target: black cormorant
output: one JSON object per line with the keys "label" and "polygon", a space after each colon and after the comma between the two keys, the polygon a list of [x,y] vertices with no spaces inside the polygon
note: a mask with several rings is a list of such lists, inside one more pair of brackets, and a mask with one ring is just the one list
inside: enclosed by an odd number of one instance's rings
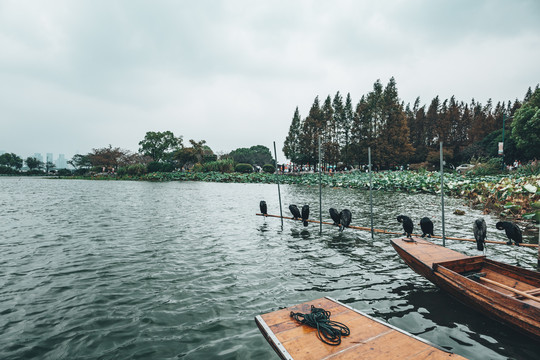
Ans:
{"label": "black cormorant", "polygon": [[422,232],[423,232],[422,237],[424,237],[427,235],[428,238],[431,238],[431,236],[434,236],[433,231],[434,226],[432,221],[427,217],[423,217],[420,221],[419,225],[420,225]]}
{"label": "black cormorant", "polygon": [[409,217],[404,215],[401,215],[397,217],[397,221],[403,225],[404,233],[403,235],[405,235],[410,238],[412,238],[412,236],[411,235],[413,231],[414,225],[412,221]]}
{"label": "black cormorant", "polygon": [[339,215],[340,219],[340,231],[343,231],[345,227],[349,227],[350,224],[352,219],[352,215],[350,211],[347,209],[343,209],[340,213]]}
{"label": "black cormorant", "polygon": [[499,230],[503,230],[504,229],[507,236],[509,240],[506,244],[511,245],[513,240],[515,244],[519,246],[519,243],[522,243],[522,232],[520,228],[514,223],[504,221],[506,222],[498,222],[495,227]]}
{"label": "black cormorant", "polygon": [[475,239],[477,244],[477,248],[480,252],[484,250],[484,245],[487,234],[487,226],[485,220],[482,218],[478,218],[480,219],[476,219],[473,225],[473,231]]}
{"label": "black cormorant", "polygon": [[303,224],[306,228],[308,226],[308,222],[307,221],[309,217],[309,205],[304,205],[302,208],[302,212],[301,212],[303,223]]}
{"label": "black cormorant", "polygon": [[292,204],[290,206],[289,204],[289,209],[292,214],[294,219],[296,220],[300,218],[301,218],[301,216],[300,211],[296,205]]}
{"label": "black cormorant", "polygon": [[260,202],[260,209],[261,213],[265,216],[267,215],[267,205],[265,201],[263,200],[261,201]]}
{"label": "black cormorant", "polygon": [[329,210],[330,214],[331,217],[334,222],[333,226],[334,225],[338,226],[340,222],[340,216],[339,212],[335,209],[334,208],[330,208]]}

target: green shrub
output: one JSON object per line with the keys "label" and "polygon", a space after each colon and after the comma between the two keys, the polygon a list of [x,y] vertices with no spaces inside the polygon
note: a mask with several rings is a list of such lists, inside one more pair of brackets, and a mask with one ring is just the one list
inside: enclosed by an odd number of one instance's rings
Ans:
{"label": "green shrub", "polygon": [[12,168],[8,166],[0,165],[0,174],[15,174],[17,171]]}
{"label": "green shrub", "polygon": [[233,172],[234,168],[234,160],[230,159],[225,159],[223,160],[213,161],[203,164],[203,171],[206,172],[215,172],[228,173]]}
{"label": "green shrub", "polygon": [[170,172],[174,171],[174,166],[170,163],[166,163],[153,161],[148,164],[146,168],[148,172],[152,173],[153,172]]}
{"label": "green shrub", "polygon": [[202,171],[205,172],[219,171],[219,165],[217,161],[212,161],[202,164]]}
{"label": "green shrub", "polygon": [[[74,175],[78,176],[82,176],[88,173],[89,169],[85,168],[79,168],[74,171]],[[32,170],[35,171],[37,170]]]}
{"label": "green shrub", "polygon": [[70,176],[72,175],[72,171],[68,169],[64,169],[66,168],[62,169],[59,169],[57,172],[58,175],[61,176]]}
{"label": "green shrub", "polygon": [[425,162],[410,164],[409,167],[410,170],[421,171],[425,172],[429,167],[430,165],[427,161]]}
{"label": "green shrub", "polygon": [[146,167],[144,164],[133,164],[126,167],[126,173],[129,175],[133,175],[137,176],[145,174],[147,172]]}
{"label": "green shrub", "polygon": [[203,157],[202,162],[205,163],[213,162],[217,161],[217,155],[213,154],[204,154]]}
{"label": "green shrub", "polygon": [[202,164],[198,163],[197,163],[192,167],[191,171],[194,172],[202,172],[204,171],[203,166]]}
{"label": "green shrub", "polygon": [[160,163],[156,161],[153,161],[147,164],[147,171],[150,173],[154,172],[158,172],[161,171],[161,165]]}
{"label": "green shrub", "polygon": [[517,173],[524,176],[529,176],[540,175],[540,161],[533,161],[532,163],[528,164],[522,166],[517,169]]}
{"label": "green shrub", "polygon": [[241,163],[239,164],[237,164],[235,168],[235,171],[241,173],[249,173],[253,172],[253,167],[251,164]]}
{"label": "green shrub", "polygon": [[269,173],[273,173],[275,172],[275,168],[274,165],[270,164],[264,164],[262,168],[264,172]]}
{"label": "green shrub", "polygon": [[476,165],[470,172],[475,175],[479,176],[496,175],[502,173],[501,164],[501,159],[499,158],[492,158],[487,161],[487,162],[480,164]]}

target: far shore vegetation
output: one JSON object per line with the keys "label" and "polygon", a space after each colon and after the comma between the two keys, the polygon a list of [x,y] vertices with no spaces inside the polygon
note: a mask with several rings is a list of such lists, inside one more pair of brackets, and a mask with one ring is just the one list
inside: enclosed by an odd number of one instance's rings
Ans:
{"label": "far shore vegetation", "polygon": [[420,104],[419,98],[412,104],[405,104],[399,99],[396,82],[391,78],[385,88],[379,81],[374,83],[372,91],[362,96],[354,107],[349,93],[344,99],[338,91],[333,98],[329,96],[321,103],[317,95],[307,117],[301,118],[299,108],[295,109],[283,150],[289,161],[276,166],[269,148],[261,145],[237,149],[227,154],[215,154],[205,140],[184,142],[182,136],[176,136],[172,131],[157,132],[149,131],[139,143],[139,149],[137,153],[111,146],[93,149],[89,154],[76,154],[68,162],[72,169],[55,169],[54,164],[31,157],[24,159],[13,153],[0,154],[0,175],[16,175],[57,176],[69,178],[162,181],[204,181],[249,183],[272,183],[276,181],[276,169],[282,183],[314,186],[318,184],[317,168],[319,143],[322,151],[323,186],[367,189],[369,185],[366,170],[369,147],[372,155],[374,190],[440,193],[440,177],[436,172],[439,168],[439,143],[444,144],[445,194],[467,199],[471,206],[480,206],[487,212],[494,212],[498,215],[540,221],[540,134],[540,88],[528,89],[523,100],[482,104],[474,99],[468,104],[453,97],[443,100],[436,96],[428,106]]}

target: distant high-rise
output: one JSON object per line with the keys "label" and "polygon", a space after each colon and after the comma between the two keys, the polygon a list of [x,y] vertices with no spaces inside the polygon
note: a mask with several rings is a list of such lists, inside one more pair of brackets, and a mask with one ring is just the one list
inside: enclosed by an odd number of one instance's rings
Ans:
{"label": "distant high-rise", "polygon": [[59,153],[58,158],[56,161],[56,168],[59,169],[63,169],[67,168],[67,162],[64,154],[60,154]]}
{"label": "distant high-rise", "polygon": [[41,162],[43,162],[43,158],[41,153],[34,153],[34,156],[32,156]]}
{"label": "distant high-rise", "polygon": [[47,163],[53,163],[53,154],[51,153],[47,153],[46,155],[46,159]]}

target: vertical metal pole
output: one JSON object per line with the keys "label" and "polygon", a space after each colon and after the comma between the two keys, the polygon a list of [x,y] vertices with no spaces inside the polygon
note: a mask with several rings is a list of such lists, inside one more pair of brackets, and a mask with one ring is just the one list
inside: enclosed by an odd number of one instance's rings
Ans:
{"label": "vertical metal pole", "polygon": [[505,123],[506,115],[507,114],[503,113],[503,119],[502,136],[502,169],[500,169],[504,171],[505,167],[504,158],[504,146],[505,128]]}
{"label": "vertical metal pole", "polygon": [[539,229],[538,246],[538,257],[537,268],[540,269],[540,227],[539,225]]}
{"label": "vertical metal pole", "polygon": [[440,165],[441,185],[441,199],[442,219],[442,234],[443,246],[445,246],[445,225],[444,204],[444,187],[443,166],[443,142],[440,142]]}
{"label": "vertical metal pole", "polygon": [[319,212],[320,230],[320,234],[322,234],[322,176],[321,151],[321,136],[319,136],[318,141],[319,161],[318,165],[319,177]]}
{"label": "vertical metal pole", "polygon": [[280,209],[281,226],[283,230],[283,221],[282,206],[280,190],[279,176],[278,167],[277,154],[275,140],[273,143],[274,147],[275,159],[276,175],[276,179],[278,187],[278,193]]}
{"label": "vertical metal pole", "polygon": [[372,148],[368,147],[368,161],[369,177],[370,185],[369,189],[370,199],[370,209],[371,229],[371,238],[374,239],[374,235],[373,216],[373,209],[372,188],[372,174],[371,153],[371,149]]}

